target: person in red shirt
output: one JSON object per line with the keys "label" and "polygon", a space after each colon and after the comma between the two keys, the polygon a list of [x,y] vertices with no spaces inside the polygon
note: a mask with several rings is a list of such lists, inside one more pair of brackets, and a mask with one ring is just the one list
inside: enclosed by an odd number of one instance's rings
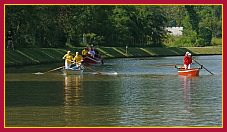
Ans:
{"label": "person in red shirt", "polygon": [[184,68],[186,69],[190,69],[191,67],[192,60],[191,55],[191,53],[187,52],[186,53],[184,57]]}

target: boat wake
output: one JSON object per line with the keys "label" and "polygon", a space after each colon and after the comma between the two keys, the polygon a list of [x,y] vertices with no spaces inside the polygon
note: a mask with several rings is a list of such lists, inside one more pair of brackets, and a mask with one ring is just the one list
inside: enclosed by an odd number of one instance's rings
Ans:
{"label": "boat wake", "polygon": [[98,75],[104,75],[115,76],[119,74],[116,72],[95,72],[91,74]]}
{"label": "boat wake", "polygon": [[45,73],[39,72],[35,72],[37,73],[31,73],[37,75],[41,75]]}

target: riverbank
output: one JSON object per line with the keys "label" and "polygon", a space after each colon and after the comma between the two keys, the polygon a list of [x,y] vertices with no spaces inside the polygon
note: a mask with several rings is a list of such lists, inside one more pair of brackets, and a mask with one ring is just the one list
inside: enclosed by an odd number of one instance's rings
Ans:
{"label": "riverbank", "polygon": [[[99,51],[103,58],[107,59],[108,58],[114,58],[135,57],[147,57],[168,56],[183,56],[187,50],[188,51],[191,52],[193,56],[200,55],[221,55],[222,53],[222,47],[220,46],[217,46],[213,47],[192,47],[178,48],[174,47],[166,48],[145,48],[131,47],[127,48],[127,53],[125,47],[105,47],[95,48]],[[84,48],[83,47],[79,47],[79,48],[68,49],[54,48],[25,48],[14,50],[6,50],[5,53],[5,63],[6,67],[9,66],[31,65],[37,64],[54,63],[60,62],[64,62],[64,60],[62,60],[63,55],[65,54],[67,50],[71,50],[72,53],[75,53],[76,51],[80,51]]]}

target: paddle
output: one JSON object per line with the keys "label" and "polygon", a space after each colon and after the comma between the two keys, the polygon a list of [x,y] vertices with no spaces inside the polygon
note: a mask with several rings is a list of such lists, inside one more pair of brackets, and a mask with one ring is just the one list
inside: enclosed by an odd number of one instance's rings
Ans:
{"label": "paddle", "polygon": [[162,67],[167,66],[171,66],[182,65],[180,64],[155,64],[151,66]]}
{"label": "paddle", "polygon": [[197,61],[196,60],[192,58],[194,61],[207,71],[212,75],[214,75],[214,74],[202,65]]}
{"label": "paddle", "polygon": [[53,69],[47,71],[42,73],[41,72],[33,73],[36,74],[43,74],[55,71],[65,67],[66,66],[63,66]]}

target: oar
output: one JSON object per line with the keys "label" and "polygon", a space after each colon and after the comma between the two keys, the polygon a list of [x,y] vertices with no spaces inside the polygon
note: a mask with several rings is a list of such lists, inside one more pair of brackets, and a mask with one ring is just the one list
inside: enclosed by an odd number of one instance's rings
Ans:
{"label": "oar", "polygon": [[153,66],[160,67],[169,66],[173,66],[180,65],[182,64],[154,64]]}
{"label": "oar", "polygon": [[48,71],[47,72],[43,72],[45,73],[52,72],[58,70],[62,68],[64,68],[64,66],[62,66]]}
{"label": "oar", "polygon": [[212,75],[214,75],[214,74],[202,65],[197,61],[194,59],[193,58],[194,61],[207,71]]}
{"label": "oar", "polygon": [[36,74],[43,74],[55,71],[65,67],[66,66],[63,66],[53,69],[47,71],[42,73],[41,72],[33,73]]}

